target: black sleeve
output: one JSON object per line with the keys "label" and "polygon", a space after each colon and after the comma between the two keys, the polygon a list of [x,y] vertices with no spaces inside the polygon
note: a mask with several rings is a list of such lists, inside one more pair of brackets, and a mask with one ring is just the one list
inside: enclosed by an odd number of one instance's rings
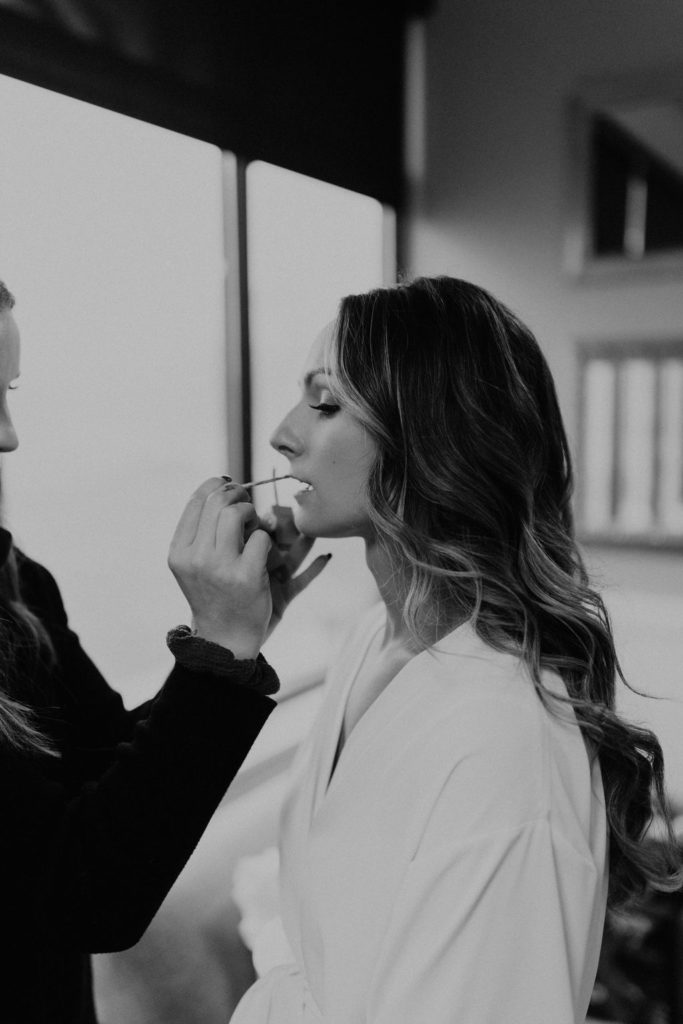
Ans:
{"label": "black sleeve", "polygon": [[65,727],[68,731],[67,746],[86,750],[105,749],[131,737],[136,722],[148,713],[151,700],[130,711],[126,710],[120,695],[111,688],[81,646],[78,636],[69,626],[66,612],[57,583],[46,568],[17,551],[23,599],[46,627],[54,647],[57,662],[52,681]]}
{"label": "black sleeve", "polygon": [[[126,712],[119,696],[109,687],[69,628],[58,588],[49,573],[35,563],[22,566],[26,598],[45,622],[56,647],[59,702],[64,728],[61,759],[3,754],[0,769],[0,847],[5,879],[16,879],[16,894],[23,892],[46,927],[87,953],[127,949],[140,938],[185,863],[276,702],[232,680],[175,665],[156,699],[134,712]],[[255,663],[245,662],[247,676]]]}
{"label": "black sleeve", "polygon": [[175,667],[147,717],[136,726],[132,742],[120,744],[111,765],[100,778],[84,785],[79,793],[70,796],[48,760],[4,755],[0,776],[0,797],[3,820],[0,848],[8,880],[20,891],[27,891],[35,912],[49,931],[85,952],[115,951],[129,947],[141,937],[194,848],[220,800],[274,706],[274,701],[235,684]]}

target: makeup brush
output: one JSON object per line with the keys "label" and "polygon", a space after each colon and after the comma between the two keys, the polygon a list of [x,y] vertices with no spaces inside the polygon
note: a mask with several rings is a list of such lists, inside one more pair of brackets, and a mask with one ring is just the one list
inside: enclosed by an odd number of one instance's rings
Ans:
{"label": "makeup brush", "polygon": [[275,504],[271,507],[275,525],[272,534],[278,549],[282,552],[289,550],[292,544],[300,535],[294,523],[293,510],[288,506],[280,505],[276,486],[276,482],[288,479],[295,479],[289,474],[277,476],[274,467],[272,477],[248,482],[239,485],[247,489],[266,484],[273,484],[275,499]]}
{"label": "makeup brush", "polygon": [[288,506],[280,506],[276,482],[277,480],[286,479],[292,479],[291,475],[280,477],[276,476],[276,470],[273,466],[271,481],[273,486],[275,502],[271,509],[276,521],[275,542],[279,551],[284,552],[288,551],[293,543],[299,536],[299,532],[294,522],[293,510]]}
{"label": "makeup brush", "polygon": [[[250,488],[270,483],[274,485],[276,481],[288,479],[292,479],[291,475],[287,474],[288,475],[276,476],[272,476],[269,478],[244,483],[240,485],[245,488]],[[276,504],[277,502],[277,490],[276,492]]]}

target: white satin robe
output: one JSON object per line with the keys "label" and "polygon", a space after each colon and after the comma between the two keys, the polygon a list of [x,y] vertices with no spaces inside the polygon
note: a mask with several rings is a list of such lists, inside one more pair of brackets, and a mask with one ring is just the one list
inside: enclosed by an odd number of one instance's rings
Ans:
{"label": "white satin robe", "polygon": [[[383,605],[366,618],[331,671],[319,720],[296,758],[291,796],[284,808],[281,838],[281,890],[283,926],[291,948],[291,962],[274,968],[246,992],[231,1021],[236,1024],[583,1024],[598,963],[607,895],[607,831],[602,784],[597,761],[591,763],[571,708],[556,718],[544,708],[522,663],[481,643],[469,623],[458,627],[435,648],[411,659],[353,728],[329,781],[347,696],[367,650],[384,627],[386,616]],[[551,688],[566,693],[559,678],[548,674],[543,681]]]}

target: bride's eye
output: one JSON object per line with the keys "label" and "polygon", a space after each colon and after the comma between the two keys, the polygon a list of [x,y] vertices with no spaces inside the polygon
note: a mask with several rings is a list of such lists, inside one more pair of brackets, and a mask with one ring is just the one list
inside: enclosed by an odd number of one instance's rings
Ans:
{"label": "bride's eye", "polygon": [[331,416],[340,410],[340,406],[327,403],[321,403],[317,405],[310,405],[309,407],[314,410],[318,411],[324,416]]}

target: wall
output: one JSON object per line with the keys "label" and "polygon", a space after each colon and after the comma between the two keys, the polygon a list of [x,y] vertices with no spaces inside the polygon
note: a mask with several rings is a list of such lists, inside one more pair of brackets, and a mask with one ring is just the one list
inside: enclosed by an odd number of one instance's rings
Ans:
{"label": "wall", "polygon": [[678,332],[683,316],[683,291],[680,278],[654,279],[639,285],[618,281],[598,286],[576,284],[562,272],[566,183],[566,104],[580,78],[637,71],[681,60],[683,37],[683,7],[668,0],[607,0],[566,3],[561,0],[527,0],[516,4],[492,0],[441,0],[427,24],[427,139],[425,180],[409,236],[411,272],[455,274],[483,284],[518,311],[541,338],[557,378],[569,427],[574,430],[574,341],[577,337],[610,334],[637,336]]}
{"label": "wall", "polygon": [[[567,105],[580,79],[644,71],[682,60],[683,6],[670,0],[525,0],[515,3],[498,0],[440,0],[426,25],[426,110],[424,168],[415,186],[412,214],[406,235],[409,273],[448,273],[481,283],[517,311],[538,335],[553,370],[570,436],[576,438],[575,343],[578,338],[623,337],[663,337],[680,334],[683,321],[683,283],[680,276],[646,277],[636,283],[611,277],[598,283],[574,281],[562,268],[568,179]],[[606,590],[627,673],[636,686],[675,698],[658,704],[631,698],[623,702],[630,712],[655,726],[665,747],[672,790],[683,799],[683,715],[678,694],[683,694],[683,645],[678,634],[683,618],[683,560],[680,555],[620,555],[609,549],[588,553]]]}

